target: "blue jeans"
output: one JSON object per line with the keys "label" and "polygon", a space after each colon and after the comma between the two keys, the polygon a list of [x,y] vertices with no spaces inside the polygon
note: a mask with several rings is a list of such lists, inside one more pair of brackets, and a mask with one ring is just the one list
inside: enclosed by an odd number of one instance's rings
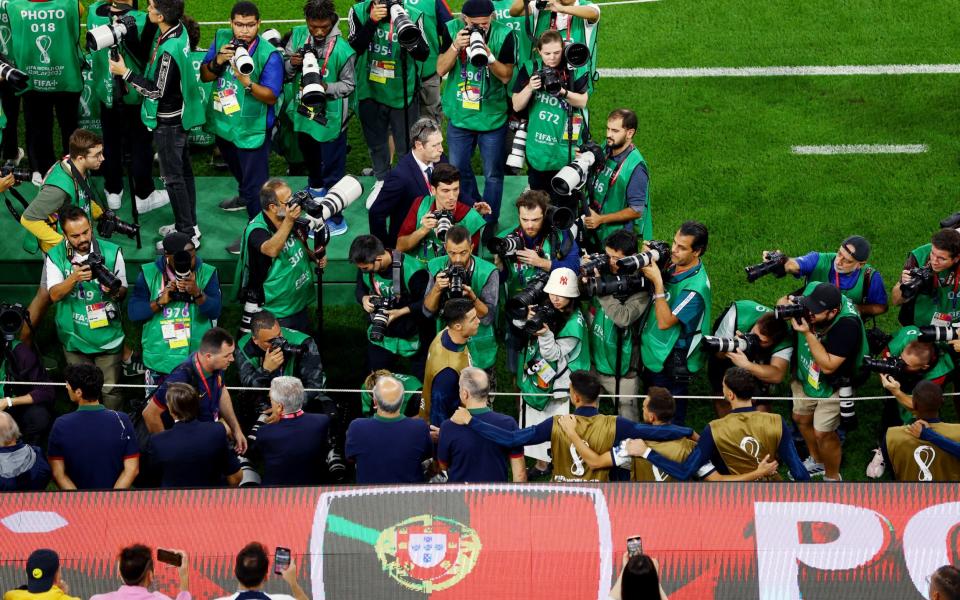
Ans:
{"label": "blue jeans", "polygon": [[461,174],[461,199],[469,205],[480,199],[476,179],[471,166],[471,159],[475,149],[479,146],[482,161],[485,184],[482,200],[490,205],[492,213],[484,218],[489,223],[496,223],[499,217],[503,192],[505,157],[505,145],[507,126],[488,132],[480,132],[463,129],[448,123],[447,136],[450,163],[457,167]]}
{"label": "blue jeans", "polygon": [[249,149],[242,149],[237,147],[232,143],[220,137],[216,137],[216,144],[231,173],[238,182],[238,194],[245,204],[249,219],[260,213],[261,209],[259,194],[262,187],[269,178],[269,159],[271,142],[269,131],[264,142],[260,147]]}

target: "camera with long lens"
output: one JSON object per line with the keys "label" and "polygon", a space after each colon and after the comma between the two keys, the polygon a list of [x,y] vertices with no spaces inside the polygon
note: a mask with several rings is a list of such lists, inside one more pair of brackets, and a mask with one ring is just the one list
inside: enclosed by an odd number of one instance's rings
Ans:
{"label": "camera with long lens", "polygon": [[956,326],[947,327],[941,326],[920,326],[918,340],[924,342],[945,343],[960,339],[960,329]]}
{"label": "camera with long lens", "polygon": [[631,275],[610,275],[603,277],[593,277],[588,279],[584,293],[587,297],[600,297],[613,296],[617,298],[625,298],[647,288],[647,282],[645,278],[637,274]]}
{"label": "camera with long lens", "polygon": [[18,303],[14,304],[0,303],[0,335],[3,341],[8,343],[18,338],[22,329],[24,323],[30,323],[30,318],[27,309]]}
{"label": "camera with long lens", "polygon": [[[177,281],[185,281],[191,276],[193,259],[192,254],[184,249],[175,253],[173,257],[173,269],[174,275]],[[193,302],[193,296],[187,292],[174,289],[168,293],[171,302]]]}
{"label": "camera with long lens", "polygon": [[339,214],[348,207],[363,194],[363,186],[354,176],[346,175],[329,189],[326,195],[320,198],[313,198],[307,190],[298,191],[290,198],[287,204],[287,211],[298,206],[312,219],[306,220],[312,229],[317,229],[321,226],[314,221],[325,221]]}
{"label": "camera with long lens", "polygon": [[568,196],[585,185],[590,174],[594,169],[598,169],[604,165],[605,157],[603,149],[595,143],[589,142],[580,146],[580,155],[569,164],[560,169],[550,182],[556,193],[563,196]]}
{"label": "camera with long lens", "polygon": [[548,4],[548,0],[535,0],[535,6],[538,11],[542,11],[545,10]]}
{"label": "camera with long lens", "polygon": [[247,48],[247,43],[237,39],[230,41],[235,48],[234,55],[232,60],[237,70],[244,75],[249,75],[254,72],[255,65],[252,57],[251,57]]}
{"label": "camera with long lens", "polygon": [[398,42],[403,48],[409,52],[421,45],[426,43],[420,30],[411,20],[403,5],[403,0],[380,0],[379,4],[387,6],[390,20]]}
{"label": "camera with long lens", "polygon": [[578,68],[585,66],[589,62],[591,53],[587,45],[579,42],[567,41],[564,46],[563,52],[566,63],[571,67]]}
{"label": "camera with long lens", "polygon": [[526,318],[528,306],[538,305],[544,296],[544,289],[549,279],[549,273],[538,271],[527,283],[526,287],[515,295],[507,300],[505,308],[508,316],[512,319],[517,320],[521,320]]}
{"label": "camera with long lens", "polygon": [[314,109],[323,104],[326,98],[319,58],[316,49],[311,45],[307,45],[302,50],[302,58],[303,56],[301,83],[301,104]]}
{"label": "camera with long lens", "polygon": [[4,80],[16,91],[22,91],[26,89],[28,85],[29,77],[26,73],[20,70],[5,56],[0,53],[0,77]]}
{"label": "camera with long lens", "polygon": [[778,305],[774,307],[774,317],[779,320],[787,320],[792,319],[805,320],[809,320],[810,314],[808,309],[799,303],[792,303],[788,304]]}
{"label": "camera with long lens", "polygon": [[108,239],[112,237],[115,233],[126,236],[131,239],[136,238],[141,227],[137,224],[127,223],[119,218],[113,210],[105,210],[98,220],[97,229],[98,235],[103,238]]}
{"label": "camera with long lens", "polygon": [[753,355],[761,349],[759,337],[755,334],[749,333],[729,338],[712,336],[704,336],[702,341],[706,350],[716,353],[721,352],[741,352],[747,355]]}
{"label": "camera with long lens", "polygon": [[609,265],[609,256],[604,253],[596,253],[585,257],[580,266],[581,273],[585,275],[592,275],[594,270],[599,270],[603,271],[608,269]]}
{"label": "camera with long lens", "polygon": [[275,47],[282,48],[283,44],[282,39],[282,35],[277,29],[271,28],[261,33],[261,37]]}
{"label": "camera with long lens", "polygon": [[370,316],[371,325],[370,338],[373,341],[378,342],[383,340],[385,336],[389,318],[387,311],[394,307],[394,300],[385,298],[381,296],[370,296],[370,302],[374,309]]}
{"label": "camera with long lens", "polygon": [[106,266],[105,261],[102,255],[91,253],[85,262],[80,264],[80,266],[86,265],[90,267],[93,278],[97,280],[102,287],[108,290],[110,294],[116,293],[122,285],[121,280],[110,270]]}
{"label": "camera with long lens", "polygon": [[496,254],[503,258],[515,256],[518,250],[524,248],[524,244],[522,239],[519,234],[511,234],[501,238],[493,237],[486,244],[487,248],[491,253]]}
{"label": "camera with long lens", "polygon": [[906,372],[907,366],[901,357],[891,357],[876,359],[865,355],[862,360],[862,368],[869,372],[874,372],[878,374],[885,374],[900,379]]}
{"label": "camera with long lens", "polygon": [[903,299],[908,300],[915,298],[922,288],[929,286],[933,279],[934,275],[933,269],[928,265],[910,269],[908,275],[910,279],[906,282],[901,284],[900,288]]}
{"label": "camera with long lens", "polygon": [[778,278],[783,278],[786,274],[785,266],[788,258],[784,253],[778,251],[767,253],[764,261],[758,264],[745,267],[747,281],[751,283],[764,276],[769,274],[773,274]]}
{"label": "camera with long lens", "polygon": [[32,181],[32,173],[30,169],[20,168],[14,165],[13,161],[9,160],[0,167],[0,177],[6,177],[12,174],[17,185],[18,184]]}
{"label": "camera with long lens", "polygon": [[466,28],[469,34],[469,39],[466,54],[469,61],[473,67],[478,68],[486,67],[489,61],[486,44],[486,31],[482,28],[476,25],[471,25]]}
{"label": "camera with long lens", "polygon": [[540,78],[541,82],[541,88],[547,93],[554,96],[558,96],[562,88],[562,80],[560,74],[556,69],[547,66],[543,66],[533,74]]}
{"label": "camera with long lens", "polygon": [[280,349],[285,356],[293,357],[294,358],[302,356],[304,353],[304,348],[301,346],[292,344],[284,337],[281,335],[275,337],[269,341],[271,351],[278,349]]}
{"label": "camera with long lens", "polygon": [[94,52],[110,48],[116,48],[121,44],[123,37],[129,33],[135,33],[137,29],[135,18],[131,15],[126,14],[114,17],[112,23],[103,24],[88,31],[86,35],[86,47],[88,51]]}
{"label": "camera with long lens", "polygon": [[651,264],[656,264],[661,271],[665,269],[671,257],[671,251],[670,247],[666,242],[654,240],[647,242],[649,248],[645,251],[618,259],[617,262],[618,272],[625,274],[629,274],[636,273]]}
{"label": "camera with long lens", "polygon": [[261,485],[262,480],[259,474],[255,469],[249,458],[242,456],[238,456],[238,461],[241,466],[241,480],[238,486],[242,488],[249,487],[257,487]]}
{"label": "camera with long lens", "polygon": [[528,121],[512,121],[510,126],[514,129],[514,137],[510,152],[506,160],[506,165],[515,169],[522,169],[525,165],[525,156],[527,140],[527,129]]}
{"label": "camera with long lens", "polygon": [[454,226],[454,216],[452,211],[446,210],[437,210],[430,213],[437,221],[437,222],[434,232],[436,236],[441,242],[445,241],[446,234]]}
{"label": "camera with long lens", "polygon": [[446,275],[449,281],[449,286],[447,290],[449,298],[460,298],[464,297],[464,287],[465,283],[468,279],[468,275],[465,268],[461,265],[451,264],[446,270]]}
{"label": "camera with long lens", "polygon": [[544,215],[544,221],[545,225],[556,230],[566,230],[573,226],[575,219],[573,212],[569,209],[564,207],[549,205]]}
{"label": "camera with long lens", "polygon": [[545,302],[533,308],[533,313],[525,322],[522,328],[524,332],[531,335],[535,334],[546,326],[548,326],[556,321],[561,313],[549,302]]}

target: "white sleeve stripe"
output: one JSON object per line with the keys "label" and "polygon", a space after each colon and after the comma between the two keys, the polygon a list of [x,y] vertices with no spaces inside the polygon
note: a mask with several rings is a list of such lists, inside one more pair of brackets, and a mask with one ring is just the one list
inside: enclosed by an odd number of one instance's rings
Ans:
{"label": "white sleeve stripe", "polygon": [[689,304],[696,295],[696,293],[691,291],[675,308],[672,312],[673,315],[677,316],[681,310],[688,304]]}
{"label": "white sleeve stripe", "polygon": [[717,469],[715,467],[710,461],[708,461],[698,469],[697,474],[698,478],[704,479]]}

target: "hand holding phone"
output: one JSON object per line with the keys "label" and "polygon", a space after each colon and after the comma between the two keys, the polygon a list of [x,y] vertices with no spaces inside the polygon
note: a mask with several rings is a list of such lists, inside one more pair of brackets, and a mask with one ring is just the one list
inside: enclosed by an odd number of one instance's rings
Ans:
{"label": "hand holding phone", "polygon": [[178,553],[168,549],[157,548],[157,561],[177,567],[182,566],[182,556]]}
{"label": "hand holding phone", "polygon": [[637,535],[635,536],[627,537],[627,553],[629,557],[638,556],[643,553],[642,542],[641,536]]}
{"label": "hand holding phone", "polygon": [[281,547],[276,547],[274,558],[274,574],[281,575],[290,566],[291,560],[291,552],[289,548]]}

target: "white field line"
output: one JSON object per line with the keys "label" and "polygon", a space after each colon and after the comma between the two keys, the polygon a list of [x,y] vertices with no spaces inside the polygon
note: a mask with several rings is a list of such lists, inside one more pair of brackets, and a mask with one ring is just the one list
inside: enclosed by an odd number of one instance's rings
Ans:
{"label": "white field line", "polygon": [[618,68],[598,69],[602,78],[687,78],[710,77],[749,77],[772,76],[830,76],[875,75],[942,74],[960,74],[960,64],[893,64],[885,65],[799,66],[739,67],[673,68]]}
{"label": "white field line", "polygon": [[[623,5],[656,2],[660,0],[615,0],[617,1],[605,2],[596,2],[595,4],[602,6],[608,6]],[[290,20],[262,20],[261,24],[283,24],[302,23],[304,19],[294,19]],[[229,21],[208,21],[206,22],[199,22],[199,25],[203,26],[224,25],[228,25]],[[461,13],[452,13],[456,16]],[[346,18],[341,16],[340,19],[344,19]]]}
{"label": "white field line", "polygon": [[791,153],[799,155],[829,155],[852,154],[916,154],[928,152],[927,144],[908,144],[904,145],[882,144],[861,144],[859,145],[814,145],[792,146]]}

